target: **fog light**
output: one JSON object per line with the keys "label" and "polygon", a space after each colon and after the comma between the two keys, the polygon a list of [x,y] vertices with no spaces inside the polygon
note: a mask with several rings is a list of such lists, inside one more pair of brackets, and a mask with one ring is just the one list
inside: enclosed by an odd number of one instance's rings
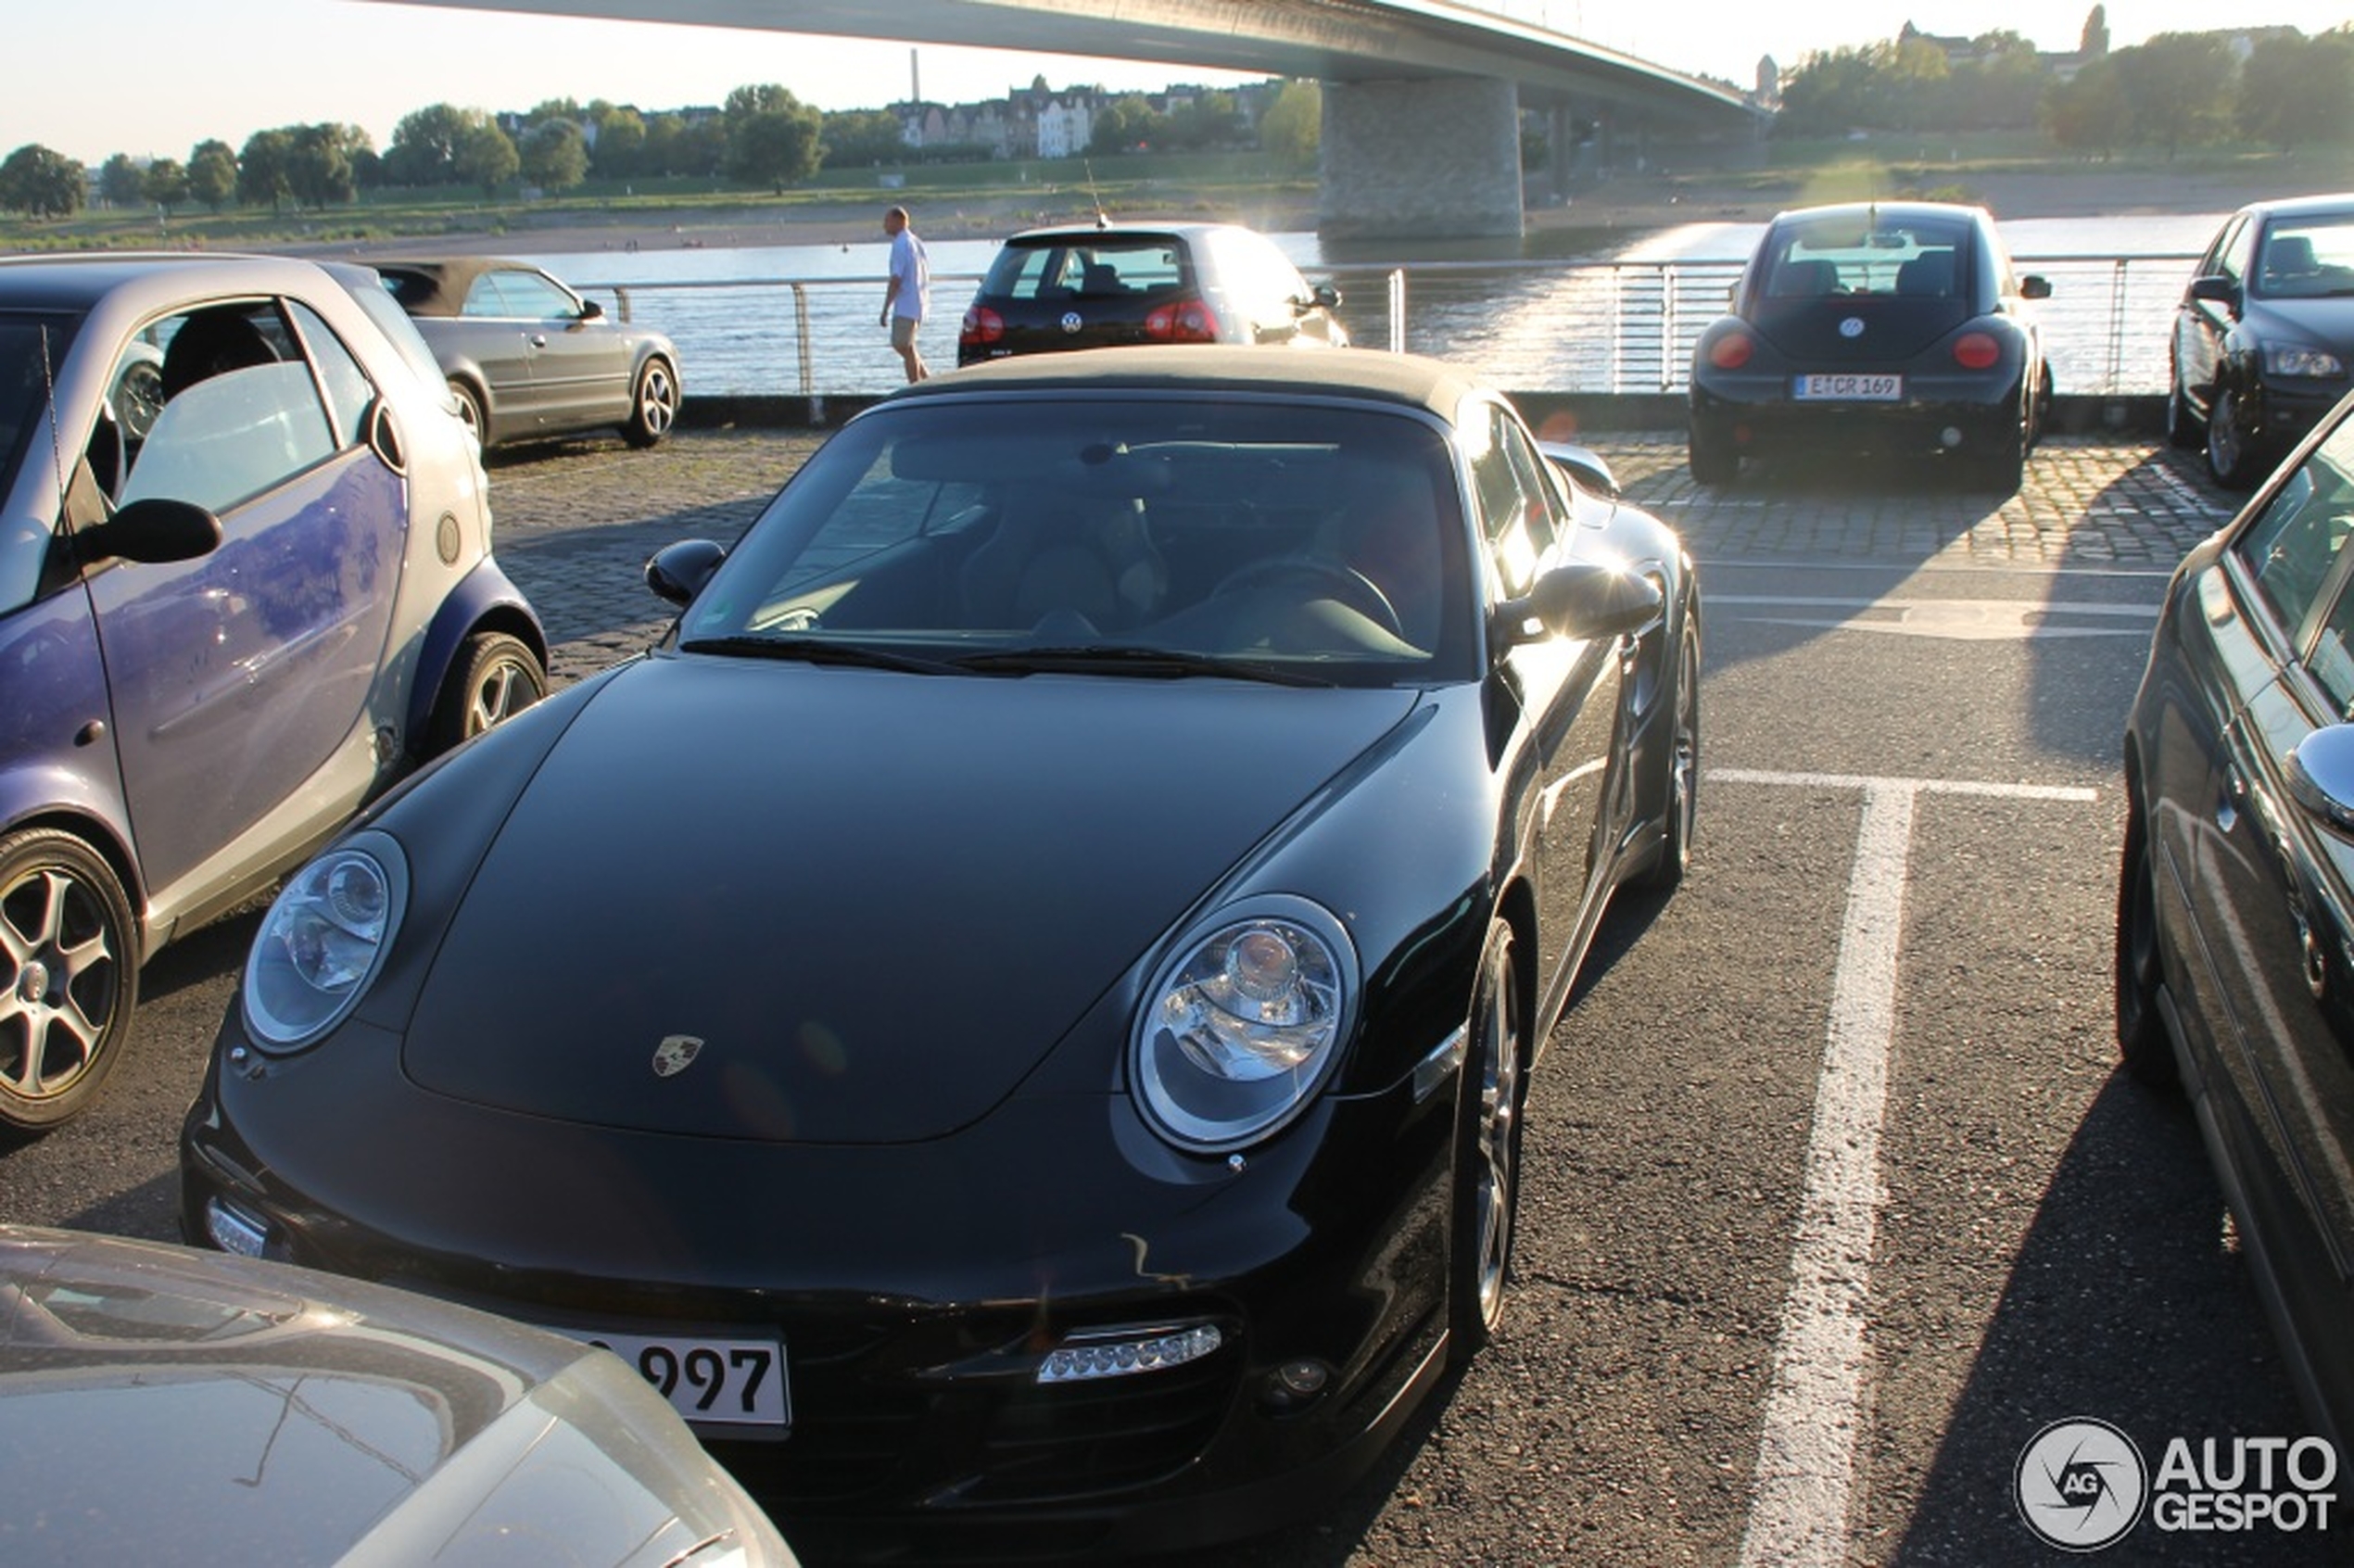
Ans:
{"label": "fog light", "polygon": [[1948,425],[1940,431],[1939,439],[1943,447],[1950,450],[1961,446],[1965,438],[1963,433],[1958,427]]}
{"label": "fog light", "polygon": [[1098,1380],[1164,1370],[1196,1360],[1215,1352],[1223,1343],[1222,1334],[1214,1324],[1204,1324],[1111,1331],[1064,1343],[1046,1356],[1036,1373],[1036,1383],[1046,1385]]}
{"label": "fog light", "polygon": [[223,1252],[253,1258],[263,1258],[266,1254],[268,1236],[267,1227],[236,1211],[218,1197],[209,1200],[206,1210],[206,1229],[209,1239]]}
{"label": "fog light", "polygon": [[1330,1379],[1330,1369],[1320,1361],[1303,1359],[1288,1362],[1278,1368],[1274,1374],[1275,1383],[1286,1392],[1299,1398],[1313,1397],[1323,1390]]}

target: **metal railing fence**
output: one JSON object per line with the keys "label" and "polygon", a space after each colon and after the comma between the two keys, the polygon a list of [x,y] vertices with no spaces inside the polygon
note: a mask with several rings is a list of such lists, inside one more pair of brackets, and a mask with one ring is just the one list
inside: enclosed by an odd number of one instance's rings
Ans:
{"label": "metal railing fence", "polygon": [[[1311,270],[1310,277],[1343,290],[1342,314],[1357,342],[1446,358],[1512,391],[1562,395],[1680,395],[1697,336],[1724,309],[1740,260],[1616,260],[1348,264]],[[660,327],[678,344],[688,394],[817,397],[878,395],[899,381],[899,365],[873,313],[882,278],[748,278],[580,284],[583,292],[612,298],[618,317]],[[2017,269],[2050,279],[2054,296],[2040,306],[2059,393],[2082,396],[2156,394],[2166,389],[2168,324],[2196,257],[2186,254],[2020,256]],[[936,365],[954,364],[956,326],[977,276],[939,274],[933,279],[934,313],[919,341]]]}

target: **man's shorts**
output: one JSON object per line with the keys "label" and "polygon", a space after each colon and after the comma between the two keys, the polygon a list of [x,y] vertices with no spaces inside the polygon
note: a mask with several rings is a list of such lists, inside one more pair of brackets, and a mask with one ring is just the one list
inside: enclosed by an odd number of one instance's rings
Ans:
{"label": "man's shorts", "polygon": [[918,319],[908,315],[894,313],[891,324],[891,344],[895,350],[905,350],[915,346]]}

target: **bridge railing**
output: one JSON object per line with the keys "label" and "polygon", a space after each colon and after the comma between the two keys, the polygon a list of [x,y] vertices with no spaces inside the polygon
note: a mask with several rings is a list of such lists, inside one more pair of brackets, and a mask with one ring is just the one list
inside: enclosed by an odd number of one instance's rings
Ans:
{"label": "bridge railing", "polygon": [[[1399,348],[1454,360],[1510,391],[1597,396],[1681,394],[1697,336],[1725,309],[1739,260],[1350,263],[1310,272],[1343,290],[1342,315],[1360,345]],[[612,298],[618,317],[662,328],[678,344],[688,394],[820,397],[877,395],[899,382],[900,366],[873,314],[881,278],[753,278],[583,284],[583,292]],[[2054,295],[2040,307],[2059,393],[2079,396],[2151,395],[2165,390],[2170,314],[2196,258],[2187,254],[2022,256],[2017,268],[2049,278]],[[941,368],[954,363],[956,327],[977,277],[942,274],[933,279],[934,317],[920,335],[925,355]]]}

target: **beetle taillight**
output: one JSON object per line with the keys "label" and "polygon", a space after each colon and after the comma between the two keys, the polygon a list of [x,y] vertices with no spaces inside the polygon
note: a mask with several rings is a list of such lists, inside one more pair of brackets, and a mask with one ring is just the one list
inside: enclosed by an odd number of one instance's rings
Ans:
{"label": "beetle taillight", "polygon": [[1980,372],[1993,367],[2001,356],[2001,346],[1993,335],[1982,332],[1969,332],[1957,338],[1953,345],[1953,355],[1958,364],[1967,369]]}
{"label": "beetle taillight", "polygon": [[1749,362],[1754,351],[1754,341],[1745,334],[1733,331],[1718,337],[1709,346],[1708,358],[1712,365],[1720,370],[1736,370]]}

